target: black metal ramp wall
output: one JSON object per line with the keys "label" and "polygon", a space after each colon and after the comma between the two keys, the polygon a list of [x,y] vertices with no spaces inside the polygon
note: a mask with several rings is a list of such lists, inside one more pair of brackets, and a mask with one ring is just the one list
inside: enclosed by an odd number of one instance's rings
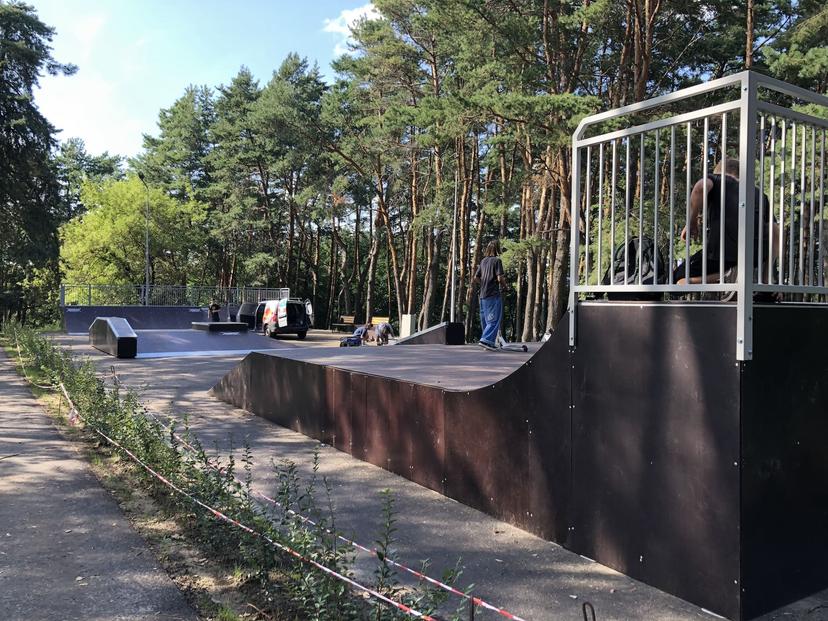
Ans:
{"label": "black metal ramp wall", "polygon": [[87,333],[96,317],[117,317],[126,319],[134,330],[161,329],[190,329],[192,321],[207,321],[207,310],[201,307],[171,306],[67,306],[62,308],[62,318],[64,331],[71,334],[76,333]]}
{"label": "black metal ramp wall", "polygon": [[828,585],[828,371],[822,356],[828,349],[828,324],[823,309],[780,307],[755,308],[755,358],[748,364],[734,361],[735,306],[716,304],[594,304],[579,307],[577,348],[570,352],[566,330],[560,330],[525,364],[495,384],[474,390],[456,391],[265,354],[251,353],[212,390],[221,399],[312,437],[488,513],[731,619],[750,618]]}
{"label": "black metal ramp wall", "polygon": [[[457,391],[265,354],[251,353],[212,389],[215,397],[321,441],[549,539],[559,540],[566,534],[565,503],[553,502],[568,496],[570,477],[569,353],[566,334],[558,333],[523,366],[497,383],[475,390]],[[416,356],[416,347],[405,348],[411,358]],[[454,348],[446,346],[449,356]]]}

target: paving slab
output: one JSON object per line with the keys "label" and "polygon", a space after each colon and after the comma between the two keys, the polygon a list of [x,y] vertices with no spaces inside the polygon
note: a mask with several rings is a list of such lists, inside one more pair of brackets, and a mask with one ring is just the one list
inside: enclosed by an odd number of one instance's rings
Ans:
{"label": "paving slab", "polygon": [[134,621],[167,620],[196,621],[198,617],[168,575],[160,568],[143,539],[133,530],[112,496],[103,489],[71,442],[62,437],[14,369],[10,360],[0,350],[0,618],[4,621]]}

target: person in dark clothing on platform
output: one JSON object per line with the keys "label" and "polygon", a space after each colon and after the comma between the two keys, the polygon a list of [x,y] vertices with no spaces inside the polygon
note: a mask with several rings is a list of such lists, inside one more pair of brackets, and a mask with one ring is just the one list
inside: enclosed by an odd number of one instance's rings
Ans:
{"label": "person in dark clothing on platform", "polygon": [[480,285],[479,297],[481,326],[483,331],[479,344],[486,349],[495,350],[502,314],[501,289],[508,287],[502,262],[498,255],[500,254],[500,246],[498,240],[493,240],[486,246],[484,258],[479,265],[475,274],[473,282]]}
{"label": "person in dark clothing on platform", "polygon": [[220,320],[219,311],[221,310],[221,306],[215,301],[211,301],[210,305],[209,305],[208,309],[210,316],[210,321],[215,322],[219,322]]}
{"label": "person in dark clothing on platform", "polygon": [[[705,193],[707,197],[707,216],[706,251],[700,250],[689,257],[689,281],[686,264],[679,264],[673,272],[673,282],[677,284],[700,284],[702,280],[704,255],[707,257],[707,283],[720,283],[726,271],[738,264],[739,196],[739,160],[729,158],[717,164],[712,175],[699,180],[691,190],[689,229],[686,225],[681,233],[681,240],[700,239]],[[763,270],[769,270],[778,253],[778,246],[774,237],[771,259],[768,259],[768,236],[774,229],[768,198],[757,186],[755,190],[754,229],[754,249],[753,266],[758,267],[758,244],[762,243],[763,255]],[[720,241],[721,213],[721,190],[724,182],[724,251],[722,252]],[[763,213],[760,239],[760,209]]]}

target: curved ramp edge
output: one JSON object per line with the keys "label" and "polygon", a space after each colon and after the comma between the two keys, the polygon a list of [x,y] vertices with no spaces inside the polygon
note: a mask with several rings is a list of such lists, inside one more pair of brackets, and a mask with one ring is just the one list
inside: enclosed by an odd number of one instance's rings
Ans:
{"label": "curved ramp edge", "polygon": [[455,391],[254,352],[248,355],[210,390],[214,397],[306,435],[548,539],[563,540],[567,531],[564,517],[570,482],[569,336],[561,329],[518,369],[494,384],[470,391]]}

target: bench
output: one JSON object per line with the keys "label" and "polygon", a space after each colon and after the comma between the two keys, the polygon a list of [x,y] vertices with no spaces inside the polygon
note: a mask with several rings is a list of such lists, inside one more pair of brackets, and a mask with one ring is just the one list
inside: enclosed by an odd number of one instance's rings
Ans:
{"label": "bench", "polygon": [[339,323],[333,323],[329,326],[332,332],[337,331],[343,331],[343,329],[346,331],[351,330],[355,328],[355,315],[343,315],[339,317]]}
{"label": "bench", "polygon": [[[346,331],[356,329],[355,315],[344,315],[339,318],[339,323],[332,323],[330,327],[331,331]],[[380,323],[390,323],[390,316],[373,316],[372,320],[372,324],[377,325]]]}

